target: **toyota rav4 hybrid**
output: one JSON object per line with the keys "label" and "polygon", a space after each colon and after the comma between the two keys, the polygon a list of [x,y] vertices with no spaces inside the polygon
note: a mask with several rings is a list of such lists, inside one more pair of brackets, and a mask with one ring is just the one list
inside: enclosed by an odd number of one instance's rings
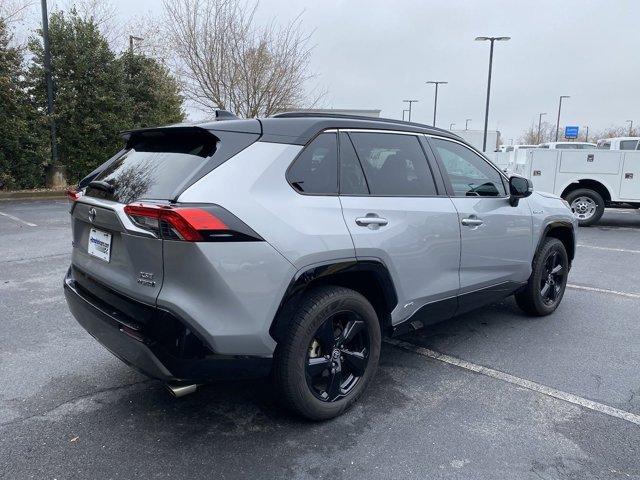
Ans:
{"label": "toyota rav4 hybrid", "polygon": [[562,300],[575,248],[576,221],[565,203],[555,195],[533,192],[527,179],[508,177],[460,138],[441,129],[392,120],[317,114],[289,113],[263,119],[223,120],[126,132],[124,148],[83,180],[71,206],[73,245],[72,262],[64,281],[67,304],[79,323],[117,357],[149,376],[163,381],[178,394],[194,390],[197,385],[223,378],[256,378],[271,373],[284,403],[302,416],[318,420],[340,415],[366,388],[378,368],[382,337],[406,333],[514,294],[518,305],[530,315],[552,314]]}

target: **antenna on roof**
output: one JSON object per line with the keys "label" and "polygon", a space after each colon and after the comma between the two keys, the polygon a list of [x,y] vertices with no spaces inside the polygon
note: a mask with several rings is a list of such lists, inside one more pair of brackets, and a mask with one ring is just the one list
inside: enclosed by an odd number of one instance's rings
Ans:
{"label": "antenna on roof", "polygon": [[216,110],[215,113],[215,118],[217,121],[228,120],[236,120],[240,118],[238,117],[232,113],[226,110]]}

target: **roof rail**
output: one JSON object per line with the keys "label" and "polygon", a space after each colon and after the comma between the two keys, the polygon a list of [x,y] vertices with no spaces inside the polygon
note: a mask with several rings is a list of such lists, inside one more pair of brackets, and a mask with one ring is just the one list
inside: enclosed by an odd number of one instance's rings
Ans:
{"label": "roof rail", "polygon": [[320,112],[307,112],[301,111],[299,112],[285,112],[272,115],[271,118],[332,118],[369,121],[384,123],[392,123],[406,125],[410,125],[415,127],[426,128],[451,133],[447,130],[419,123],[381,117],[371,117],[367,116]]}

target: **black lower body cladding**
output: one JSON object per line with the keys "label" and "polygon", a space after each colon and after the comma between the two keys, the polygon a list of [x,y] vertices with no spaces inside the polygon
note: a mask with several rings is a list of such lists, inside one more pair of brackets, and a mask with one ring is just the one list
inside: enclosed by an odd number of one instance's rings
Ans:
{"label": "black lower body cladding", "polygon": [[[66,276],[64,282],[65,297],[70,311],[83,328],[119,359],[147,376],[169,383],[203,383],[215,380],[232,379],[252,379],[267,376],[271,369],[272,359],[263,357],[242,357],[217,355],[206,345],[180,320],[168,312],[119,296],[120,306],[127,304],[127,308],[115,309],[112,302],[108,304],[97,295],[98,285],[94,285],[91,291],[80,284],[76,279],[81,273],[71,267]],[[133,318],[125,312],[139,311],[138,318]],[[119,294],[102,287],[111,296]]]}

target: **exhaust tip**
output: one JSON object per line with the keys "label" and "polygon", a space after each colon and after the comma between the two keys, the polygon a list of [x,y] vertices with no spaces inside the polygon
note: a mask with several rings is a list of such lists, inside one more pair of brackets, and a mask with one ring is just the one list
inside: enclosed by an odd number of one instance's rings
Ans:
{"label": "exhaust tip", "polygon": [[174,397],[179,398],[187,395],[196,392],[197,388],[197,384],[182,385],[178,385],[164,384],[169,391]]}

